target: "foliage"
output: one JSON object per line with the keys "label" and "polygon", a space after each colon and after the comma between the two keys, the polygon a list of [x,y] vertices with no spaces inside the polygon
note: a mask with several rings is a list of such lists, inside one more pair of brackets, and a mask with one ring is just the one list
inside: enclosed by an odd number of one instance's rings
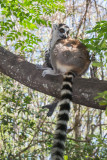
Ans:
{"label": "foliage", "polygon": [[[45,140],[48,147],[49,142],[46,136],[45,137],[43,142],[41,142],[41,137],[43,137],[43,133],[39,130],[41,129],[46,117],[44,116],[43,115],[43,111],[39,106],[35,108],[31,105],[33,104],[32,98],[32,94],[28,95],[26,92],[26,87],[24,91],[23,92],[17,82],[16,84],[16,88],[14,87],[13,80],[9,78],[7,78],[3,76],[4,77],[0,77],[0,79],[3,83],[2,82],[2,86],[0,89],[0,158],[3,159],[10,159],[12,160],[19,159],[19,157],[34,157],[38,156],[39,152],[43,151],[42,147],[38,145],[40,144],[38,143],[43,143]],[[38,104],[39,102],[38,97],[36,98],[35,99],[35,105],[37,101]],[[42,98],[41,101],[45,101]],[[28,154],[30,150],[31,154]]]}
{"label": "foliage", "polygon": [[[99,21],[101,22],[96,22],[96,25],[90,30],[85,32],[88,34],[91,34],[91,38],[90,38],[83,40],[82,40],[89,49],[93,55],[97,57],[98,61],[93,61],[92,65],[95,67],[107,67],[107,21]],[[101,93],[98,93],[98,96],[95,97],[95,100],[99,101],[99,104],[102,105],[107,105],[107,91],[105,91]],[[103,57],[103,61],[102,59]]]}
{"label": "foliage", "polygon": [[92,38],[84,40],[87,41],[89,41],[89,45],[88,43],[87,45],[89,48],[90,49],[94,51],[94,50],[98,52],[102,51],[106,51],[107,49],[106,41],[107,39],[107,21],[99,21],[101,22],[96,22],[96,24],[94,28],[86,32],[87,34],[92,33],[93,33],[92,36]]}
{"label": "foliage", "polygon": [[[48,118],[45,111],[40,107],[51,102],[51,98],[47,97],[47,96],[40,93],[35,92],[13,80],[6,76],[0,75],[0,142],[0,159],[17,160],[21,159],[23,160],[27,159],[30,160],[37,159],[39,160],[44,159],[49,156],[52,145],[53,133],[55,126],[56,121],[55,121],[54,117],[56,117],[56,111],[53,116]],[[25,55],[25,56],[34,60],[33,54],[35,49],[41,42],[43,35],[41,36],[42,32],[35,34],[40,31],[42,25],[46,30],[50,27],[52,22],[48,17],[54,16],[57,11],[60,18],[62,12],[66,18],[66,23],[73,18],[73,25],[76,32],[77,21],[81,18],[82,13],[81,11],[86,9],[79,3],[78,6],[74,0],[74,8],[70,3],[72,2],[67,1],[66,5],[63,5],[64,0],[0,0],[0,37],[1,35],[0,44],[6,47],[10,46],[13,52],[18,52]],[[82,107],[78,110],[76,110],[76,107],[72,107],[70,115],[71,115],[69,127],[72,131],[68,133],[68,138],[66,144],[66,149],[64,157],[64,160],[89,160],[107,160],[107,140],[106,131],[107,129],[105,117],[105,113],[100,111]],[[97,60],[93,62],[93,66],[101,68],[103,66],[105,69],[107,62],[107,47],[106,43],[107,37],[107,21],[102,21],[96,22],[96,26],[92,28],[91,24],[89,24],[89,20],[87,17],[86,28],[86,39],[82,40],[87,46],[91,52],[91,56],[94,54]],[[107,105],[107,93],[106,91],[103,93],[99,93],[98,98],[102,98],[101,105]],[[39,57],[35,63],[40,62],[40,57]],[[76,114],[79,120],[76,124]],[[80,137],[74,135],[80,132]],[[68,7],[65,11],[65,7],[68,3]],[[68,18],[67,15],[67,9],[69,9],[68,14]],[[84,20],[83,29],[85,25],[85,21]],[[78,13],[75,12],[78,8]],[[41,49],[39,46],[39,53]],[[79,12],[79,18],[77,17]],[[92,1],[90,7],[92,6]],[[80,30],[79,32],[84,32]],[[42,44],[42,45],[44,49],[44,45]],[[42,53],[40,56],[42,57]]]}
{"label": "foliage", "polygon": [[107,150],[107,138],[103,139],[105,138],[103,138],[99,135],[94,135],[90,134],[92,135],[88,135],[88,141],[86,142],[79,142],[79,140],[78,138],[78,142],[77,142],[70,140],[66,143],[68,143],[68,148],[66,149],[67,151],[68,159],[79,160],[83,160],[87,159],[94,160],[106,160],[107,156],[106,154]]}
{"label": "foliage", "polygon": [[[94,98],[100,101],[99,102],[100,105],[107,105],[107,91],[105,91],[97,94],[99,95]],[[99,100],[99,99],[100,99],[101,100]]]}
{"label": "foliage", "polygon": [[103,66],[101,65],[106,66],[107,60],[107,51],[106,53],[107,49],[107,21],[99,21],[101,22],[96,22],[96,23],[95,27],[85,33],[92,35],[90,36],[92,37],[84,40],[82,40],[89,49],[94,55],[99,55],[101,59],[104,55],[105,59],[104,63],[103,61],[102,63],[100,58],[99,62],[95,62],[94,60],[93,65],[94,66],[100,67]]}
{"label": "foliage", "polygon": [[[2,17],[0,21],[0,27],[1,25],[0,34],[2,36],[6,35],[6,41],[8,42],[12,41],[15,43],[14,46],[16,51],[19,47],[21,51],[32,51],[36,43],[37,45],[40,40],[40,38],[33,33],[31,32],[38,29],[39,25],[43,25],[47,26],[48,24],[50,27],[51,23],[52,22],[45,20],[44,15],[50,15],[56,12],[57,11],[64,11],[64,7],[61,3],[65,1],[63,0],[53,0],[55,1],[49,0],[35,0],[19,0],[21,1],[15,0],[0,0],[1,15]],[[21,38],[22,36],[23,34],[23,39]]]}

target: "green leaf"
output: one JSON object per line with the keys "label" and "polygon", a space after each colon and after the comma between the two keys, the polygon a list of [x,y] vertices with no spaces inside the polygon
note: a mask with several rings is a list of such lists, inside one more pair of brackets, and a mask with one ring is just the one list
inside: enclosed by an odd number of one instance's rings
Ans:
{"label": "green leaf", "polygon": [[64,155],[64,160],[68,160],[68,156],[66,155]]}
{"label": "green leaf", "polygon": [[103,106],[103,105],[107,105],[107,101],[103,100],[104,101],[100,101],[99,104]]}
{"label": "green leaf", "polygon": [[104,55],[107,56],[107,52],[105,52]]}
{"label": "green leaf", "polygon": [[96,67],[101,67],[103,65],[102,62],[93,62],[92,65]]}

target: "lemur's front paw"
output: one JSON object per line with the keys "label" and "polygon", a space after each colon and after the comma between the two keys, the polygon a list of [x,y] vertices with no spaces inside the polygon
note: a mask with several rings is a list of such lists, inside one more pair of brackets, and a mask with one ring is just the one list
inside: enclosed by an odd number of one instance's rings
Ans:
{"label": "lemur's front paw", "polygon": [[42,72],[42,75],[44,78],[47,74],[51,74],[52,73],[52,69],[50,68],[47,69]]}
{"label": "lemur's front paw", "polygon": [[47,70],[45,70],[42,72],[42,76],[45,77],[47,73]]}

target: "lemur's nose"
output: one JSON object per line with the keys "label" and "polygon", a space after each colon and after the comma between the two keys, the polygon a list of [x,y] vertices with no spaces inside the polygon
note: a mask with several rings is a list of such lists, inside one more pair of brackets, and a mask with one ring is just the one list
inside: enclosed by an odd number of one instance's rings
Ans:
{"label": "lemur's nose", "polygon": [[65,35],[62,36],[63,40],[64,39],[68,37]]}

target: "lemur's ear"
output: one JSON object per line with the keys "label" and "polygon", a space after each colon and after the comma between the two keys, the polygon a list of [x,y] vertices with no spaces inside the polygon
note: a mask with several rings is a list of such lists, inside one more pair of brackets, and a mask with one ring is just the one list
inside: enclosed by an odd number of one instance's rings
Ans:
{"label": "lemur's ear", "polygon": [[52,27],[52,28],[56,30],[58,26],[57,24],[53,24]]}

